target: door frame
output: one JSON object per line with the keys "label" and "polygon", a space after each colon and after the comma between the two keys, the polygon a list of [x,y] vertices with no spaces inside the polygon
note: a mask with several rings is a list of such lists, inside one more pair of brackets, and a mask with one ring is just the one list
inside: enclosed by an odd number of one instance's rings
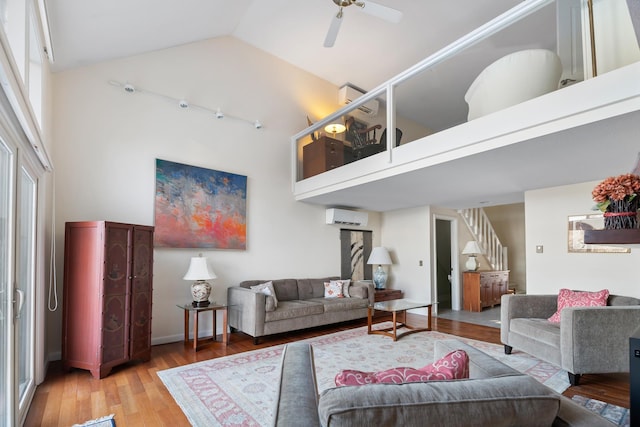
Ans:
{"label": "door frame", "polygon": [[[433,237],[431,243],[431,271],[432,293],[437,298],[438,293],[437,284],[437,266],[436,233],[436,220],[442,220],[450,222],[450,227],[451,267],[451,300],[452,310],[457,311],[461,310],[462,304],[462,295],[460,281],[460,274],[458,250],[458,217],[444,214],[432,214],[432,233]],[[438,310],[437,303],[434,308],[437,315]]]}

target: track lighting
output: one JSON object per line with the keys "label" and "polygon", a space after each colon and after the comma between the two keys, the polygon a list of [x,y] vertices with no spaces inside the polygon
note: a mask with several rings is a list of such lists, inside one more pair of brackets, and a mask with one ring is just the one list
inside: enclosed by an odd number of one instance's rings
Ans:
{"label": "track lighting", "polygon": [[125,92],[132,94],[133,93],[140,93],[150,95],[173,102],[181,109],[198,110],[202,110],[214,114],[216,118],[220,119],[227,118],[235,120],[243,121],[252,125],[256,129],[261,129],[264,125],[258,120],[248,120],[223,113],[220,107],[219,107],[214,111],[209,108],[189,103],[186,99],[178,99],[165,95],[145,90],[141,88],[137,87],[130,83],[122,83],[113,80],[109,80],[108,83],[113,86],[123,88]]}

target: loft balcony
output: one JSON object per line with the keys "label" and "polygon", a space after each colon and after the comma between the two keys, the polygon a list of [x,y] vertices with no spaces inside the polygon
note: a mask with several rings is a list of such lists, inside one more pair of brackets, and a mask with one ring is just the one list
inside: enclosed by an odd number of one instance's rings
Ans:
{"label": "loft balcony", "polygon": [[[596,9],[590,21],[586,2],[533,0],[524,2],[376,88],[305,130],[292,137],[293,192],[296,200],[315,204],[381,211],[429,205],[462,208],[522,202],[525,191],[594,180],[629,171],[635,166],[640,144],[637,136],[640,119],[640,50],[630,15],[623,0],[612,10]],[[548,93],[487,113],[470,111],[465,100],[466,92],[481,71],[501,57],[531,49],[543,49],[558,53],[561,64],[560,84]],[[533,86],[532,78],[514,68],[488,93],[490,101]],[[347,124],[365,132],[327,133],[325,126],[334,123]],[[358,107],[371,106],[372,101],[377,101],[378,111],[375,116],[361,112]],[[386,131],[387,140],[380,141],[384,130],[398,128],[402,133],[399,145],[396,140],[400,133]],[[615,37],[606,29],[614,24],[618,30]],[[595,46],[595,56],[591,44],[592,33]]]}

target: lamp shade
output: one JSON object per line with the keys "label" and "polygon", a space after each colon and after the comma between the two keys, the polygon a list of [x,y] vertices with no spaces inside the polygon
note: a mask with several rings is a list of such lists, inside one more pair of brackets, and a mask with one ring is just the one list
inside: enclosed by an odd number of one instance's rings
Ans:
{"label": "lamp shade", "polygon": [[482,254],[483,252],[476,241],[468,241],[465,246],[462,252],[462,254],[467,255],[473,255]]}
{"label": "lamp shade", "polygon": [[206,280],[213,279],[217,277],[213,271],[208,268],[207,261],[206,257],[192,257],[190,263],[189,268],[187,272],[183,278],[185,280]]}
{"label": "lamp shade", "polygon": [[330,124],[326,126],[324,128],[326,132],[335,134],[344,132],[346,130],[346,126],[342,124],[338,123],[334,123],[336,124]]}
{"label": "lamp shade", "polygon": [[374,247],[372,250],[367,262],[369,264],[387,265],[391,265],[392,263],[390,256],[386,248],[382,247]]}

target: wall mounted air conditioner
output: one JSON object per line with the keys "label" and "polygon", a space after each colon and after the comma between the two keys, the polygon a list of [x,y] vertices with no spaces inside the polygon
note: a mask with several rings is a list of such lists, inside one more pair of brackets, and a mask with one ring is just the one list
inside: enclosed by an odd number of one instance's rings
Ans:
{"label": "wall mounted air conditioner", "polygon": [[[351,103],[364,94],[363,92],[347,84],[341,87],[338,92],[338,102],[340,106],[345,105]],[[359,106],[356,111],[360,112],[367,116],[376,116],[378,112],[379,108],[379,102],[374,99]]]}
{"label": "wall mounted air conditioner", "polygon": [[326,224],[339,224],[361,226],[366,226],[368,221],[368,214],[364,212],[355,211],[342,209],[331,208],[326,210]]}

